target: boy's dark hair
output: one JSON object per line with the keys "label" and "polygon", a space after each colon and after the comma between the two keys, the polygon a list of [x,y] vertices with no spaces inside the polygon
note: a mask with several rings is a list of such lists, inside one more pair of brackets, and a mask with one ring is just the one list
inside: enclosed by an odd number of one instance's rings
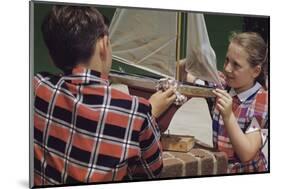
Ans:
{"label": "boy's dark hair", "polygon": [[108,34],[108,29],[104,22],[103,16],[96,9],[92,7],[80,6],[67,6],[57,5],[52,8],[49,14],[45,18],[41,27],[45,43],[48,47],[49,53],[53,61],[56,66],[64,71],[68,71],[75,67],[79,62],[87,62],[92,55],[94,55],[96,42],[98,38]]}

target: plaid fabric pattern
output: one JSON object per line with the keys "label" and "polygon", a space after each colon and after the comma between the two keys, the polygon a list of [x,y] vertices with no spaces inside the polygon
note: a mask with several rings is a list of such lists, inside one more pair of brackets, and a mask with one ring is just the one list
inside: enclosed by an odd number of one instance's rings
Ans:
{"label": "plaid fabric pattern", "polygon": [[56,76],[45,73],[37,74],[34,78],[34,91],[35,95],[34,106],[34,186],[61,184],[86,183],[96,182],[117,181],[125,179],[144,178],[152,179],[159,176],[163,166],[162,161],[162,151],[160,143],[160,134],[159,129],[154,119],[151,115],[151,106],[147,100],[125,94],[117,90],[111,88],[106,77],[95,71],[77,67],[71,73],[64,76]]}
{"label": "plaid fabric pattern", "polygon": [[[233,101],[233,111],[235,116],[242,131],[245,133],[253,132],[259,130],[267,130],[268,128],[267,122],[268,114],[268,93],[258,84],[257,90],[252,93],[248,98],[241,102],[236,96]],[[213,114],[213,143],[216,148],[226,153],[229,159],[229,173],[254,172],[260,172],[267,171],[267,164],[266,159],[264,155],[261,150],[259,151],[253,160],[245,163],[242,163],[234,151],[231,143],[225,128],[222,117],[219,112],[217,108],[215,108]],[[262,136],[264,142],[266,137]],[[262,131],[261,134],[265,135]]]}

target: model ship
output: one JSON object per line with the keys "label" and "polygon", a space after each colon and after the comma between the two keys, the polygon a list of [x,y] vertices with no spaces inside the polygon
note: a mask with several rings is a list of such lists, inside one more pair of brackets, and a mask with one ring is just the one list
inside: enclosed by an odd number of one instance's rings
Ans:
{"label": "model ship", "polygon": [[[182,21],[182,13],[173,11],[138,9],[131,9],[117,8],[110,25],[109,31],[112,47],[113,60],[117,61],[123,64],[137,68],[143,73],[149,73],[149,75],[136,73],[130,73],[124,72],[122,68],[112,71],[110,74],[111,82],[120,83],[127,85],[130,94],[143,97],[148,99],[156,90],[156,86],[160,78],[169,78],[177,80],[179,83],[177,89],[180,93],[189,97],[213,97],[212,88],[196,85],[185,82],[184,73],[186,69],[196,77],[220,85],[217,72],[216,63],[216,56],[210,44],[203,14],[195,13],[187,13],[187,23]],[[167,129],[172,118],[179,106],[174,105],[159,118],[158,122],[163,132]],[[184,61],[180,61],[181,41],[182,33],[182,23],[187,25],[186,57]]]}

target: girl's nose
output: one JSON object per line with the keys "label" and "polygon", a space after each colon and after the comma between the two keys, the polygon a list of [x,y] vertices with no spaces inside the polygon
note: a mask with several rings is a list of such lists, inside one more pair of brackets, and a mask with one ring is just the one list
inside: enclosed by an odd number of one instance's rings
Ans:
{"label": "girl's nose", "polygon": [[232,71],[232,69],[230,63],[226,63],[224,66],[224,69],[226,73],[231,73]]}

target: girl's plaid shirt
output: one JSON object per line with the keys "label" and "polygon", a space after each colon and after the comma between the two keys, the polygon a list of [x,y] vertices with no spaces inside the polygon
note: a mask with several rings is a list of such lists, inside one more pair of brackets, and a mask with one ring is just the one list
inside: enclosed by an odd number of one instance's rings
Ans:
{"label": "girl's plaid shirt", "polygon": [[[264,145],[267,139],[268,123],[268,92],[264,90],[260,84],[256,83],[252,88],[238,95],[234,94],[233,90],[230,91],[231,96],[234,98],[238,96],[238,100],[233,100],[233,106],[236,107],[233,111],[236,118],[241,129],[244,133],[248,133],[258,131],[260,131],[262,136],[263,144]],[[263,145],[253,160],[245,163],[242,163],[234,151],[231,142],[225,129],[222,117],[219,112],[218,109],[214,108],[213,117],[213,141],[214,147],[226,153],[229,159],[229,173],[255,172],[262,172],[267,171],[267,162],[265,157],[262,151]]]}

